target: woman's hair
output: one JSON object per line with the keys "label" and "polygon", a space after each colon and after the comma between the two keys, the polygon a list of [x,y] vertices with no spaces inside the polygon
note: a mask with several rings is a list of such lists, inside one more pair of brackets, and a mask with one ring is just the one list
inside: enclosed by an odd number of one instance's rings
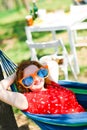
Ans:
{"label": "woman's hair", "polygon": [[16,78],[15,83],[17,87],[17,90],[22,93],[26,92],[30,92],[30,89],[28,88],[24,88],[18,81],[22,79],[23,77],[24,69],[29,66],[32,65],[34,65],[38,67],[39,68],[43,67],[42,66],[39,62],[35,61],[31,61],[27,60],[28,61],[22,61],[18,66],[16,74],[17,75]]}

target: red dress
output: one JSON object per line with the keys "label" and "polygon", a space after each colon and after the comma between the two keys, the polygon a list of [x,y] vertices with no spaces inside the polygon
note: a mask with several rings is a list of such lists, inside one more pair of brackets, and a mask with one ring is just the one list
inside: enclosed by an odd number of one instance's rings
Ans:
{"label": "red dress", "polygon": [[25,93],[24,95],[25,95],[28,101],[29,105],[27,109],[23,111],[31,112],[29,113],[42,114],[65,114],[70,113],[83,112],[85,111],[83,107],[77,102],[75,95],[72,91],[57,84],[53,82],[51,82],[51,84],[46,85],[46,89],[47,87],[46,91],[34,92]]}

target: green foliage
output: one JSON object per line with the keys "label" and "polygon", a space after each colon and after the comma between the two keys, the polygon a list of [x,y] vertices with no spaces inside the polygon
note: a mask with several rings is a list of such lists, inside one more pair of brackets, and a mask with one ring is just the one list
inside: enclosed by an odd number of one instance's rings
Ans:
{"label": "green foliage", "polygon": [[14,107],[13,108],[13,112],[19,114],[17,113],[21,113],[22,112],[18,109]]}

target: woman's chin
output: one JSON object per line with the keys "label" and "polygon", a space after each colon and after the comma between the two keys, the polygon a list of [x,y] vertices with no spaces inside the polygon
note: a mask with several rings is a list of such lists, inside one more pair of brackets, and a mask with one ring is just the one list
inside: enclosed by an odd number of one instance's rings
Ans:
{"label": "woman's chin", "polygon": [[42,84],[38,85],[34,85],[32,89],[31,90],[35,92],[40,91],[44,88]]}

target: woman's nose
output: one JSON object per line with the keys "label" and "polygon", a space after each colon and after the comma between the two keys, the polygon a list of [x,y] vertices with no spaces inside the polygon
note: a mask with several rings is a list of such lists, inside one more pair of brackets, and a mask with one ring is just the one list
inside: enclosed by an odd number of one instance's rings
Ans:
{"label": "woman's nose", "polygon": [[39,77],[38,76],[34,76],[34,82],[35,84],[39,82]]}

